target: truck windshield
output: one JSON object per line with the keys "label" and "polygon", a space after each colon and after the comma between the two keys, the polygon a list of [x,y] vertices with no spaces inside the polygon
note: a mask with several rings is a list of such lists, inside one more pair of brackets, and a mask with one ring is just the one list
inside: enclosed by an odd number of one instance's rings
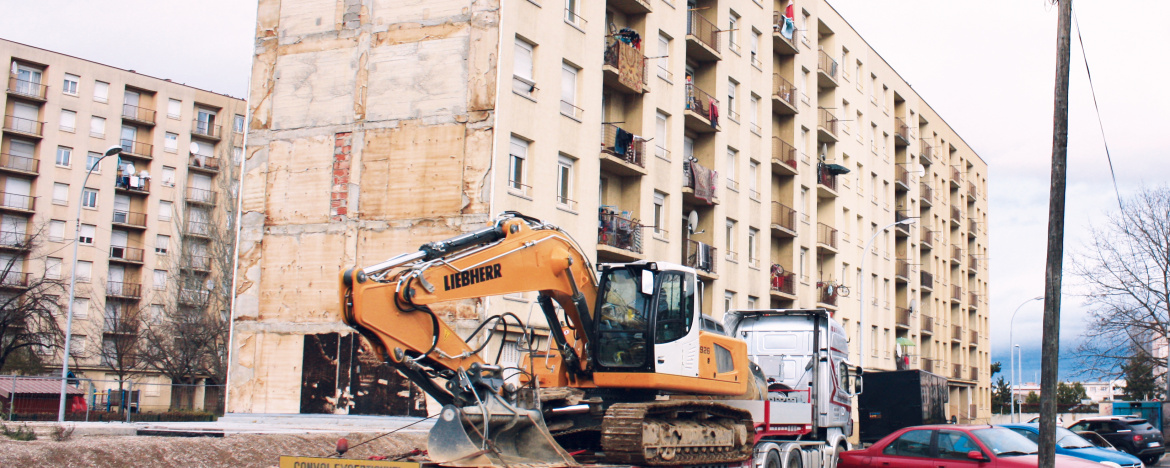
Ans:
{"label": "truck windshield", "polygon": [[632,268],[613,268],[604,272],[602,276],[597,319],[598,335],[598,362],[604,366],[615,367],[640,367],[646,364],[646,342],[648,317],[647,302],[649,298],[640,292],[641,270]]}

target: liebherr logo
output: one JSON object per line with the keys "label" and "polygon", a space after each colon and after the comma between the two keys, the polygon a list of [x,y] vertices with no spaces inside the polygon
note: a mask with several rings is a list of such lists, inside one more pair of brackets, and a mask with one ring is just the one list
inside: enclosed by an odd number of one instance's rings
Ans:
{"label": "liebherr logo", "polygon": [[447,291],[479,283],[485,281],[496,279],[501,277],[501,265],[497,263],[450,274],[444,277],[444,290]]}

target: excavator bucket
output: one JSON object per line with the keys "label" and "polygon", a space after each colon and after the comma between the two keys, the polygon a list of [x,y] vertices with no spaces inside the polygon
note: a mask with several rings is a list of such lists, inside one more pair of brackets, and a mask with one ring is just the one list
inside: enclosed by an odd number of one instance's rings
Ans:
{"label": "excavator bucket", "polygon": [[574,459],[555,441],[547,428],[539,411],[523,409],[492,399],[481,405],[459,408],[452,405],[445,405],[438,419],[429,433],[428,452],[431,459],[441,465],[452,467],[524,466],[548,466],[565,467],[578,466]]}

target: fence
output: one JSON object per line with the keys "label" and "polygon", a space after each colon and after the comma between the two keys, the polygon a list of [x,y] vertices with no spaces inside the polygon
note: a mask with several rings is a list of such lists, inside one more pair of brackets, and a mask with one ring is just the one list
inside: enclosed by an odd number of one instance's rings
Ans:
{"label": "fence", "polygon": [[[131,375],[125,381],[78,378],[67,379],[66,421],[116,422],[203,421],[213,421],[224,412],[224,386],[203,383],[187,384],[162,383],[167,379],[161,376]],[[4,375],[0,377],[0,419],[11,421],[55,421],[58,415],[61,385],[61,376],[26,376]]]}

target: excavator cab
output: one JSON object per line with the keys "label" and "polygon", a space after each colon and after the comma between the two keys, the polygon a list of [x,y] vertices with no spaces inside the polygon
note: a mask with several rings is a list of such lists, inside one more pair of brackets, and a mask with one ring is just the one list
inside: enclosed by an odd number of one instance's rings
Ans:
{"label": "excavator cab", "polygon": [[697,363],[699,349],[700,313],[696,298],[697,283],[693,272],[683,267],[654,262],[639,262],[627,264],[601,264],[600,291],[596,308],[596,344],[594,362],[598,370],[604,372],[631,372],[662,373],[693,376],[698,374]]}

